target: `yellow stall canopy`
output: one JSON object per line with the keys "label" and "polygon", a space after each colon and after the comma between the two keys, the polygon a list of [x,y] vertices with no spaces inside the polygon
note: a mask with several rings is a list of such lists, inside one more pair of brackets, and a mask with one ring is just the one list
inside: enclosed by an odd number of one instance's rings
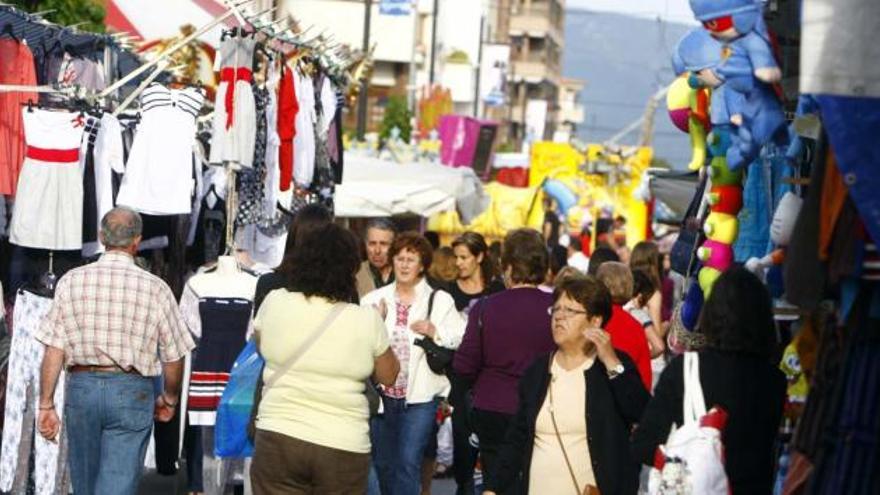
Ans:
{"label": "yellow stall canopy", "polygon": [[[446,238],[454,237],[466,231],[476,231],[491,240],[500,239],[509,231],[517,228],[528,227],[540,229],[544,214],[541,203],[541,194],[537,187],[519,188],[507,186],[497,182],[491,182],[484,187],[484,193],[490,197],[490,203],[487,209],[466,226],[462,224],[456,211],[441,212],[431,217],[428,223],[428,229],[439,233]],[[444,239],[444,244],[448,244],[451,239]]]}
{"label": "yellow stall canopy", "polygon": [[541,189],[546,180],[559,181],[576,196],[576,203],[565,212],[569,229],[576,232],[603,211],[627,217],[627,242],[630,246],[645,239],[648,221],[647,206],[634,195],[652,159],[652,149],[631,147],[608,149],[601,145],[590,145],[582,152],[565,143],[541,142],[533,144],[531,152],[529,188],[512,188],[493,181],[484,188],[491,199],[490,206],[469,225],[462,225],[455,211],[439,213],[429,220],[428,228],[438,232],[447,240],[468,230],[479,232],[488,238],[497,239],[503,237],[510,229],[529,227],[540,229],[544,213],[542,205],[545,192]]}

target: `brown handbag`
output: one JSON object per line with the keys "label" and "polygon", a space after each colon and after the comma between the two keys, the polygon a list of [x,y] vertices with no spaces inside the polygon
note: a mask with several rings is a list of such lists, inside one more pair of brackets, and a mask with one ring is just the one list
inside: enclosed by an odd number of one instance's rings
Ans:
{"label": "brown handbag", "polygon": [[[564,458],[577,495],[601,495],[598,487],[589,484],[584,487],[582,492],[563,442],[561,438],[555,416],[553,396],[553,377],[551,371],[551,380],[548,389],[548,396],[550,403],[549,410],[556,437]],[[555,352],[550,357],[548,372],[552,369],[552,364],[555,357]]]}

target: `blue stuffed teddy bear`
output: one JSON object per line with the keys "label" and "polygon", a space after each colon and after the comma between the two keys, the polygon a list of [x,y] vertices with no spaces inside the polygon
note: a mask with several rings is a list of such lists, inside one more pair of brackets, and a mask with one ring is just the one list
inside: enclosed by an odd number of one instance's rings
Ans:
{"label": "blue stuffed teddy bear", "polygon": [[[769,83],[779,82],[782,74],[771,51],[768,31],[762,17],[762,4],[755,0],[689,0],[696,17],[713,36],[723,43],[722,61],[714,71],[728,92],[738,95],[724,97],[725,110],[719,110],[718,118],[729,115],[730,121],[738,127],[731,137],[731,145],[727,151],[728,168],[738,170],[758,158],[761,148],[772,140],[784,141],[785,118],[780,103]],[[721,107],[717,103],[713,97],[713,107]]]}
{"label": "blue stuffed teddy bear", "polygon": [[689,85],[693,88],[707,87],[712,89],[710,112],[710,119],[713,129],[731,128],[732,116],[741,113],[745,99],[741,94],[726,90],[722,77],[717,71],[723,60],[724,46],[703,29],[697,28],[685,34],[679,42],[673,55],[672,60],[673,68],[678,75],[689,71]]}

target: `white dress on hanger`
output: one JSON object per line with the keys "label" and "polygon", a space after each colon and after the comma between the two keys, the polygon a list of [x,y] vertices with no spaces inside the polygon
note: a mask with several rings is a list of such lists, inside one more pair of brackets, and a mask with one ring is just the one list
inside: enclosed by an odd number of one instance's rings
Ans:
{"label": "white dress on hanger", "polygon": [[126,166],[126,170],[117,199],[117,204],[127,206],[144,213],[155,215],[190,214],[192,206],[192,195],[195,187],[194,174],[194,150],[196,143],[196,119],[204,101],[204,95],[196,88],[173,90],[154,82],[140,96],[142,117]]}
{"label": "white dress on hanger", "polygon": [[251,70],[253,64],[255,40],[246,38],[232,38],[222,42],[218,53],[216,69],[220,72],[221,80],[217,90],[214,108],[213,127],[209,162],[216,164],[232,162],[244,167],[252,167],[256,141],[256,109],[252,85],[253,77]]}
{"label": "white dress on hanger", "polygon": [[294,138],[294,180],[297,185],[304,188],[309,187],[313,181],[316,153],[315,130],[316,115],[315,106],[315,94],[313,81],[311,77],[305,76],[294,70],[294,79],[296,86],[296,94],[299,105],[299,109],[296,119],[296,134]]}
{"label": "white dress on hanger", "polygon": [[79,250],[82,244],[83,183],[82,170],[79,159],[85,119],[76,113],[51,111],[22,108],[27,149],[19,179],[10,228],[10,242],[20,246],[53,250]]}

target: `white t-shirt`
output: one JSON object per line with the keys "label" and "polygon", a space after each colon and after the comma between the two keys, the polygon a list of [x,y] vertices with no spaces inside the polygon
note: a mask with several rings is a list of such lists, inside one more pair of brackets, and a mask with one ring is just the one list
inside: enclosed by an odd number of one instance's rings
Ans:
{"label": "white t-shirt", "polygon": [[583,252],[577,251],[568,258],[567,262],[568,266],[570,266],[585,274],[588,272],[589,266],[589,259]]}

